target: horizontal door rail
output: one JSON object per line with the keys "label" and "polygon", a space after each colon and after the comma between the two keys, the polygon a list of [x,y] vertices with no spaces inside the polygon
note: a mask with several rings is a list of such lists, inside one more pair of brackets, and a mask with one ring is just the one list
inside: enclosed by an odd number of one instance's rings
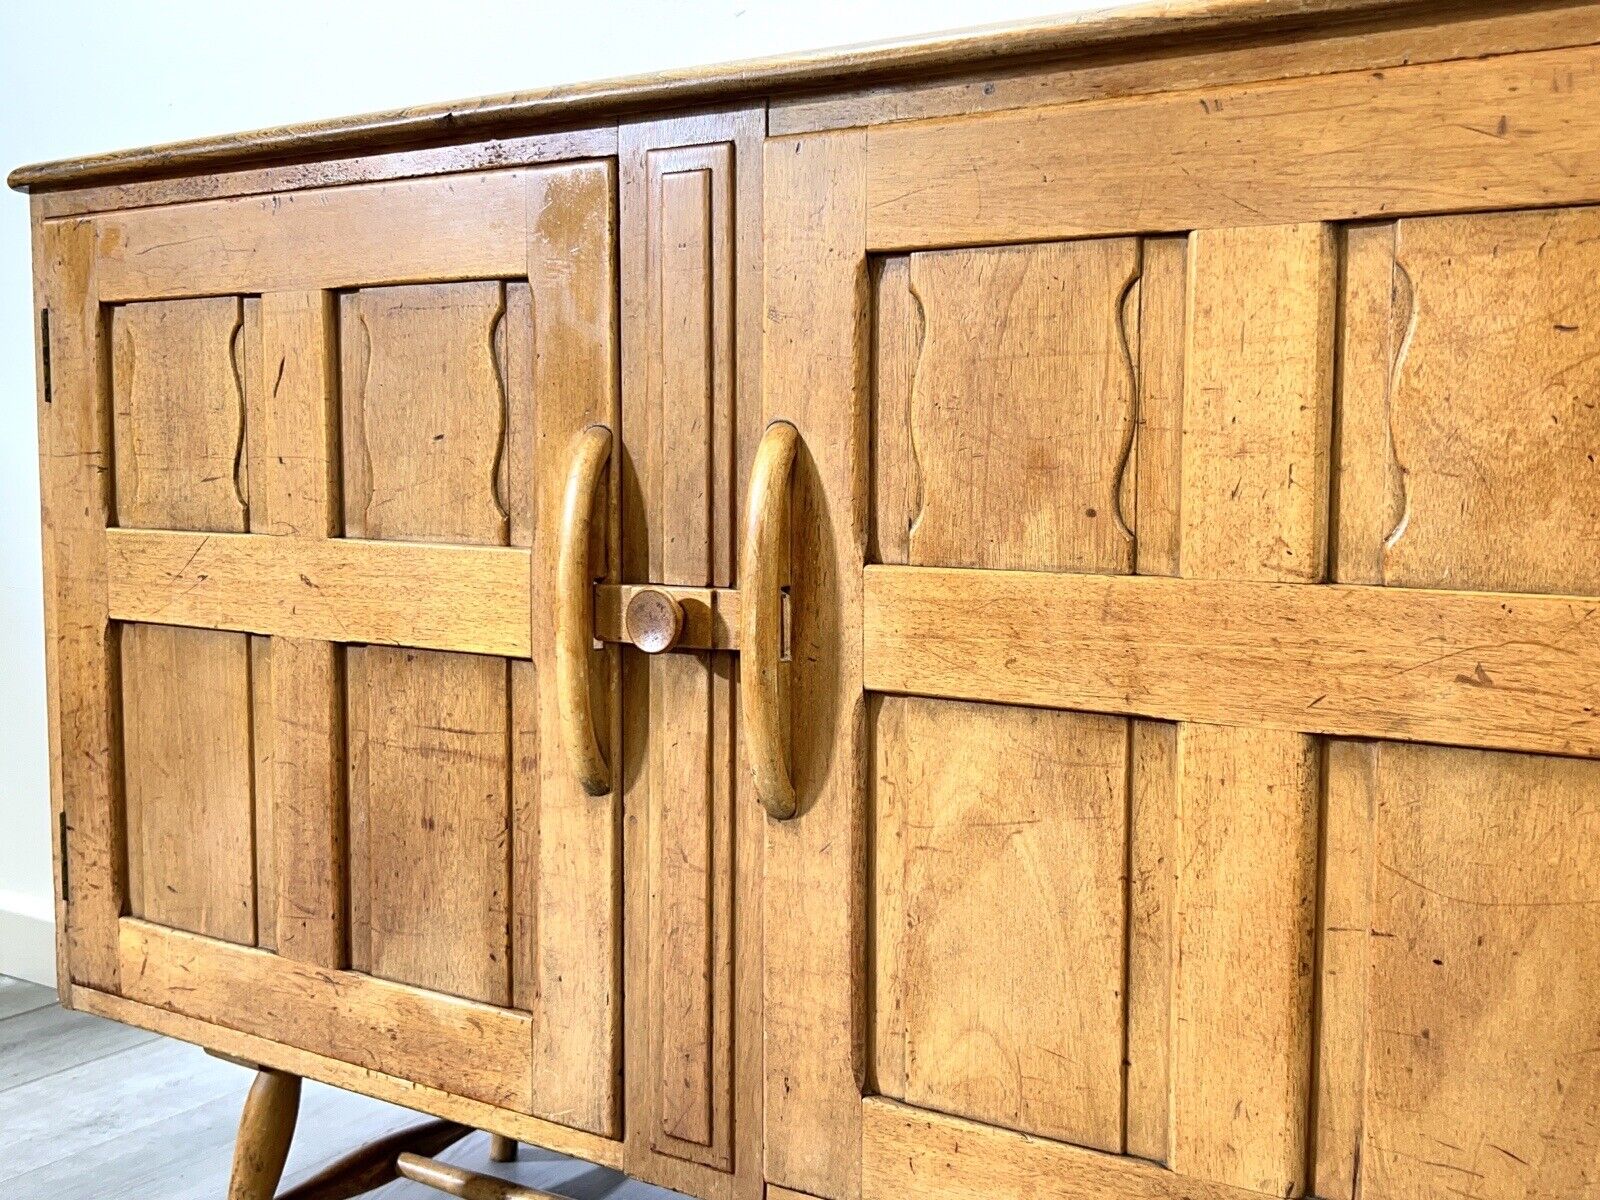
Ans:
{"label": "horizontal door rail", "polygon": [[264,951],[124,917],[118,923],[118,950],[123,994],[129,999],[280,1042],[311,1052],[522,1113],[532,1110],[533,1022],[529,1014],[431,992],[352,971],[321,968]]}
{"label": "horizontal door rail", "polygon": [[109,615],[111,619],[229,630],[340,642],[394,645],[528,658],[530,654],[530,553],[528,549],[110,528],[106,533]]}
{"label": "horizontal door rail", "polygon": [[869,690],[1231,725],[1272,727],[1321,734],[1600,757],[1600,599],[1338,585],[1307,585],[1151,577],[874,566],[865,571],[863,673]]}

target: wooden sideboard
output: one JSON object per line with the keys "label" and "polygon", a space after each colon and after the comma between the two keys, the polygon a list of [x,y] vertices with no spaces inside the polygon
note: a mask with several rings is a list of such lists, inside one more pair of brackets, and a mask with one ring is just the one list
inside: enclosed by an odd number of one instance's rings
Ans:
{"label": "wooden sideboard", "polygon": [[706,1200],[1179,1200],[1600,1198],[1600,202],[1600,4],[1203,0],[959,37],[497,98],[27,167],[10,179],[32,193],[61,985],[64,1002],[260,1065],[232,1195],[271,1197],[302,1076],[603,1163]]}

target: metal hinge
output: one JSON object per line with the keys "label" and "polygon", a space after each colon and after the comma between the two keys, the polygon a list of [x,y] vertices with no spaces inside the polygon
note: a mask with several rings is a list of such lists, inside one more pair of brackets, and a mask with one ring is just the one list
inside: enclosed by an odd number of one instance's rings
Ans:
{"label": "metal hinge", "polygon": [[58,829],[61,896],[63,903],[70,903],[69,859],[68,854],[68,826],[67,815],[64,810],[58,813]]}
{"label": "metal hinge", "polygon": [[49,308],[40,309],[40,333],[42,352],[41,366],[43,399],[45,404],[51,404],[53,397],[50,332],[49,327]]}

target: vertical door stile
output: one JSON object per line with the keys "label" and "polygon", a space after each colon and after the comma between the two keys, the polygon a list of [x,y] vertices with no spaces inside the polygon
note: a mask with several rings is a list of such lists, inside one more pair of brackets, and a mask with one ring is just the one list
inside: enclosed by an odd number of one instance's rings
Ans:
{"label": "vertical door stile", "polygon": [[568,165],[531,173],[528,197],[528,271],[533,320],[532,388],[534,397],[532,607],[533,684],[537,692],[538,812],[533,853],[519,848],[518,904],[531,906],[516,951],[517,970],[533,1013],[533,1098],[539,1115],[608,1137],[621,1135],[621,895],[620,798],[624,749],[617,698],[619,659],[615,646],[595,651],[590,669],[594,711],[613,779],[612,793],[597,798],[584,792],[558,742],[559,722],[554,674],[555,549],[565,482],[576,438],[588,424],[601,424],[613,430],[612,454],[604,488],[604,555],[597,573],[614,582],[618,577],[620,544],[617,361],[615,169],[607,162]]}
{"label": "vertical door stile", "polygon": [[[343,651],[329,641],[259,637],[255,665],[258,841],[265,843],[257,900],[263,918],[262,941],[284,956],[331,969],[348,965],[346,881],[347,856]],[[329,291],[264,293],[259,302],[259,340],[248,367],[254,377],[246,423],[249,442],[251,532],[322,539],[339,533],[335,299]]]}
{"label": "vertical door stile", "polygon": [[[1311,1068],[1313,946],[1321,775],[1319,742],[1306,734],[1259,728],[1227,728],[1186,723],[1178,733],[1178,794],[1169,1165],[1182,1175],[1282,1196],[1301,1195],[1305,1186]],[[1325,574],[1335,292],[1335,248],[1330,226],[1310,225],[1200,231],[1191,236],[1181,499],[1181,567],[1185,577],[1319,583]]]}
{"label": "vertical door stile", "polygon": [[[650,656],[628,648],[624,658],[627,959],[628,1159],[631,1172],[666,1186],[711,1197],[758,1195],[761,1187],[759,1100],[759,920],[754,919],[759,875],[759,814],[744,810],[748,787],[736,737],[737,657],[730,651],[681,650]],[[741,111],[624,126],[621,134],[623,263],[623,577],[626,582],[723,588],[736,586],[742,476],[759,433],[757,392],[760,174],[754,163],[765,128],[760,113]]]}
{"label": "vertical door stile", "polygon": [[797,816],[786,822],[767,820],[763,878],[766,1177],[773,1183],[812,1195],[847,1200],[860,1194],[861,1095],[865,1076],[866,848],[865,797],[868,751],[861,663],[862,569],[866,553],[869,365],[865,193],[868,137],[859,131],[767,142],[766,157],[763,413],[795,424],[803,447],[794,468],[791,517],[792,711],[806,715],[793,729],[792,769],[800,801]]}
{"label": "vertical door stile", "polygon": [[50,323],[52,388],[50,404],[40,421],[41,446],[46,465],[42,489],[46,535],[53,548],[47,559],[47,628],[52,635],[49,703],[58,746],[56,786],[62,803],[66,846],[64,870],[70,889],[65,932],[70,982],[113,994],[120,990],[118,921],[127,905],[126,836],[121,754],[119,656],[107,606],[105,529],[114,521],[110,397],[105,326],[96,281],[96,224],[91,218],[44,222],[38,234]]}

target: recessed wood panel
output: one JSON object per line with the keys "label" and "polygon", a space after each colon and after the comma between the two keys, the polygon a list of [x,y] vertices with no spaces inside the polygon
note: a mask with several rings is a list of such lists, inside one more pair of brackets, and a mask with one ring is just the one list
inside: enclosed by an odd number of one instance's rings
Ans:
{"label": "recessed wood panel", "polygon": [[245,306],[238,296],[124,305],[111,309],[116,498],[119,524],[133,527],[243,532],[247,526],[244,368]]}
{"label": "recessed wood panel", "polygon": [[876,1003],[899,1014],[898,1027],[879,1026],[901,1044],[879,1046],[879,1057],[901,1063],[898,1099],[1011,1129],[1114,1151],[1121,1150],[1128,726],[1121,718],[910,698],[884,698],[876,725],[877,838],[896,846],[893,872],[880,865],[877,934],[880,958],[893,957],[893,975],[877,979]]}
{"label": "recessed wood panel", "polygon": [[[648,883],[641,914],[648,924],[640,958],[647,966],[640,1044],[649,1056],[640,1073],[642,1140],[656,1152],[728,1172],[732,1159],[733,1008],[734,670],[732,655],[710,652],[633,656],[626,663],[632,719],[645,759],[627,802],[641,828]],[[638,481],[639,503],[624,499],[624,577],[685,586],[733,585],[735,408],[733,145],[720,141],[714,145],[646,149],[636,159],[638,209],[628,208],[642,292],[637,313],[641,352],[628,366],[636,390],[624,392],[623,436]]]}
{"label": "recessed wood panel", "polygon": [[[996,1125],[1116,1151],[1122,1148],[1129,725],[1122,718],[888,697],[876,709],[874,1083],[885,1095]],[[1122,240],[917,254],[883,261],[875,275],[874,550],[883,560],[925,565],[1118,573],[1134,565],[1130,468],[1137,412],[1139,242]]]}
{"label": "recessed wood panel", "polygon": [[1366,1118],[1361,1157],[1362,1195],[1378,1200],[1422,1200],[1461,1188],[1488,1200],[1536,1195],[1580,1197],[1592,1194],[1600,1103],[1600,1067],[1594,1063],[1600,1028],[1594,997],[1600,978],[1600,828],[1595,764],[1580,761],[1385,744],[1378,748],[1370,951]]}
{"label": "recessed wood panel", "polygon": [[[1317,1191],[1336,1200],[1415,1200],[1459,1190],[1489,1200],[1593,1193],[1600,1094],[1594,990],[1600,983],[1600,878],[1593,865],[1600,766],[1592,761],[1385,742],[1353,744],[1329,761],[1328,897],[1323,956],[1324,1039],[1320,1077]],[[1600,309],[1594,293],[1600,212],[1572,209],[1405,221],[1351,231],[1341,358],[1338,576],[1387,586],[1595,594],[1600,574],[1584,547],[1600,527],[1600,475],[1595,462]],[[1492,640],[1522,661],[1542,652],[1570,662],[1589,641],[1577,626],[1567,634]],[[1465,663],[1456,678],[1485,694],[1526,691],[1503,669]]]}
{"label": "recessed wood panel", "polygon": [[256,941],[251,684],[248,637],[240,634],[128,624],[122,628],[125,781],[128,825],[130,912],[152,922],[245,945]]}
{"label": "recessed wood panel", "polygon": [[1131,567],[1133,535],[1122,509],[1123,471],[1134,435],[1137,316],[1125,302],[1139,271],[1139,242],[1123,239],[911,255],[908,272],[889,264],[880,275],[876,465],[883,485],[900,491],[879,497],[879,538],[903,539],[904,556],[888,560],[924,565],[1000,568],[1121,571]]}
{"label": "recessed wood panel", "polygon": [[[127,813],[130,911],[153,922],[245,944],[256,943],[254,769],[252,734],[250,638],[242,633],[132,625],[122,630],[123,747]],[[256,337],[255,302],[228,297],[122,305],[110,310],[115,492],[118,521],[125,526],[239,533],[249,526],[246,438],[247,343]]]}
{"label": "recessed wood panel", "polygon": [[1600,275],[1600,209],[1588,208],[1401,221],[1392,227],[1368,274],[1353,280],[1353,303],[1373,295],[1376,310],[1347,350],[1353,381],[1344,394],[1346,471],[1392,471],[1397,502],[1353,508],[1372,488],[1350,490],[1351,522],[1376,509],[1373,518],[1352,529],[1351,541],[1381,542],[1381,580],[1392,585],[1584,594],[1596,574],[1573,570],[1585,547],[1600,539],[1600,307],[1593,280]]}
{"label": "recessed wood panel", "polygon": [[[506,663],[496,658],[369,646],[352,652],[347,681],[350,732],[352,964],[381,977],[496,1005],[510,1004],[511,701]],[[364,289],[341,298],[345,532],[357,537],[504,546],[511,530],[505,480],[509,394],[505,366],[505,338],[527,336],[528,308],[522,304],[517,331],[507,334],[508,288],[495,281]]]}

